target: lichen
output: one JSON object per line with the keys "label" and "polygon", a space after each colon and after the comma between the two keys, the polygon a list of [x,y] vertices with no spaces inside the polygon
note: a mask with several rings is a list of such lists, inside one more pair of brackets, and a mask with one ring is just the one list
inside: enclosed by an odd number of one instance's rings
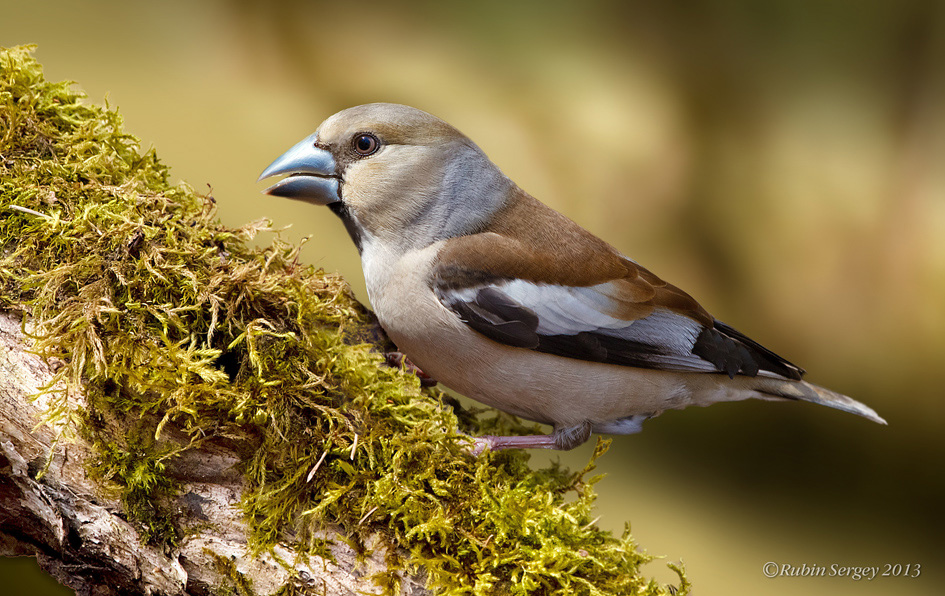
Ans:
{"label": "lichen", "polygon": [[[62,365],[48,391],[61,397],[49,413],[94,446],[89,470],[120,496],[129,518],[139,524],[147,540],[171,545],[180,535],[169,506],[180,487],[164,471],[183,452],[217,440],[239,445],[246,488],[243,503],[253,550],[268,551],[278,540],[291,542],[301,557],[326,553],[322,530],[336,527],[359,549],[371,534],[398,548],[388,550],[389,572],[374,579],[389,592],[396,592],[399,572],[422,571],[437,594],[664,594],[672,589],[644,578],[639,568],[651,558],[639,552],[628,532],[617,538],[593,522],[593,461],[576,474],[555,466],[530,469],[527,452],[511,451],[472,457],[462,431],[508,431],[521,424],[505,415],[456,413],[439,390],[422,389],[414,375],[386,366],[375,344],[352,340],[370,336],[371,314],[354,299],[342,278],[298,263],[299,248],[275,239],[265,248],[253,248],[251,240],[269,227],[265,221],[230,230],[217,221],[213,197],[168,182],[168,168],[124,130],[118,111],[87,104],[69,82],[47,83],[28,46],[0,50],[0,308],[20,311],[29,319],[34,351]],[[85,396],[83,408],[69,407],[64,395],[77,390]],[[170,428],[187,439],[175,442],[165,436]],[[599,441],[594,460],[608,445]],[[684,593],[690,586],[679,569]]]}

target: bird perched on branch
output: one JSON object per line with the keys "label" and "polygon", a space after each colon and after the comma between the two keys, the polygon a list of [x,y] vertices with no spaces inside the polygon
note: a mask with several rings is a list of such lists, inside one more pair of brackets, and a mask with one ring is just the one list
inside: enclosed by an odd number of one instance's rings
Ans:
{"label": "bird perched on branch", "polygon": [[359,251],[370,301],[383,328],[402,353],[427,374],[468,397],[523,418],[554,426],[551,435],[479,437],[477,447],[570,449],[586,441],[591,433],[627,434],[639,431],[643,421],[670,409],[751,398],[810,401],[886,423],[872,409],[848,397],[801,380],[805,371],[716,319],[688,294],[668,283],[518,187],[472,141],[446,122],[422,111],[402,105],[378,103],[349,108],[328,118],[310,135],[273,162],[259,178],[289,175],[264,192],[328,207],[340,217]]}

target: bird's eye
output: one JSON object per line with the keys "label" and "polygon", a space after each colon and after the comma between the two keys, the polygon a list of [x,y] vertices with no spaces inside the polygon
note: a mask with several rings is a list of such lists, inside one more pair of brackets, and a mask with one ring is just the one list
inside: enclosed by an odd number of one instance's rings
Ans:
{"label": "bird's eye", "polygon": [[356,152],[361,155],[364,156],[370,155],[377,151],[380,145],[379,141],[374,135],[368,134],[361,134],[355,137],[353,145]]}

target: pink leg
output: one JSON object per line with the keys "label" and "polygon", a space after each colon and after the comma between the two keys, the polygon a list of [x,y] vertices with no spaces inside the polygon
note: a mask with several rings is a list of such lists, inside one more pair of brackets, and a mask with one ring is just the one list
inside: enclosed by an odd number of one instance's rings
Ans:
{"label": "pink leg", "polygon": [[492,451],[516,448],[524,448],[559,449],[556,444],[555,439],[553,435],[498,436],[488,435],[474,437],[474,446],[471,453],[476,456],[481,455],[487,448]]}
{"label": "pink leg", "polygon": [[591,433],[591,424],[585,423],[572,427],[556,428],[552,434],[544,435],[500,436],[486,435],[474,438],[473,455],[478,456],[487,448],[494,451],[505,449],[518,448],[569,450],[587,441]]}

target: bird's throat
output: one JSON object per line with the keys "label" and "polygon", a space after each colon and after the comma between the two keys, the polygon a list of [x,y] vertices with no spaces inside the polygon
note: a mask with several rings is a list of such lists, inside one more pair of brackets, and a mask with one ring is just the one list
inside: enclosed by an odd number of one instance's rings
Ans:
{"label": "bird's throat", "polygon": [[354,218],[345,204],[341,200],[327,205],[327,207],[341,219],[349,235],[357,248],[359,255],[362,253],[363,245],[363,230]]}

